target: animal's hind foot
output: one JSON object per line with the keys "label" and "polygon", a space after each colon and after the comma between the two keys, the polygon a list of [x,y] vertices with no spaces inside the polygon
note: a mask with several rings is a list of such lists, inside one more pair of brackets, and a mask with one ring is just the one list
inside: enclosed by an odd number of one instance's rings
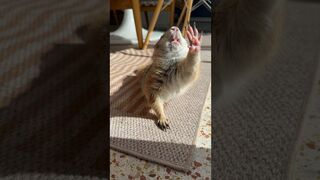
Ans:
{"label": "animal's hind foot", "polygon": [[170,129],[170,127],[168,123],[168,119],[164,118],[166,119],[159,119],[156,124],[157,124],[157,125],[161,130],[166,131],[168,129]]}

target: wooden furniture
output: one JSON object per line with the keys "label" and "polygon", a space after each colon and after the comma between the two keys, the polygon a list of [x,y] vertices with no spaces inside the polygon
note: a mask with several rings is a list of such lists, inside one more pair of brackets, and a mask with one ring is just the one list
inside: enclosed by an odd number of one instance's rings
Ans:
{"label": "wooden furniture", "polygon": [[[174,11],[176,0],[120,0],[111,0],[110,4],[111,6],[111,10],[122,10],[131,8],[133,9],[135,25],[137,35],[138,43],[138,47],[144,49],[146,49],[149,43],[151,35],[153,32],[160,13],[163,9],[170,12],[170,25],[171,27],[174,23]],[[193,0],[182,0],[185,2],[183,10],[180,17],[179,16],[178,26],[180,23],[185,13],[184,24],[183,22],[182,32],[185,37],[186,33],[186,29],[189,24],[192,7]],[[142,29],[141,14],[141,10],[144,11],[149,11],[154,10],[153,15],[150,23],[148,27],[148,32],[145,40],[143,43]],[[152,6],[147,5],[144,3],[149,1],[154,3],[154,5]],[[144,1],[142,6],[140,1]]]}
{"label": "wooden furniture", "polygon": [[[161,10],[169,13],[169,19],[170,27],[174,25],[175,6],[175,4],[176,0],[164,0],[164,2],[163,6]],[[147,26],[149,26],[149,22],[147,14],[147,12],[152,12],[154,11],[156,6],[158,2],[158,0],[141,0],[141,10],[145,13],[145,17],[147,22]]]}
{"label": "wooden furniture", "polygon": [[[212,0],[199,0],[193,7],[193,0],[186,0],[188,1],[184,0],[185,4],[182,10],[182,12],[180,16],[178,21],[177,26],[179,26],[185,13],[187,14],[185,19],[184,18],[183,33],[185,37],[186,29],[190,21],[191,12],[203,5],[207,10],[211,12]],[[186,12],[187,10],[187,13]]]}
{"label": "wooden furniture", "polygon": [[[164,3],[164,0],[158,0],[158,2],[155,8],[153,16],[148,29],[148,33],[144,43],[143,45],[143,49],[146,49],[149,43],[149,40],[159,16],[161,10],[167,7],[163,7]],[[184,0],[185,4],[181,14],[179,18],[178,25],[177,25],[178,27],[185,13],[184,25],[183,23],[182,32],[183,36],[186,36],[186,29],[189,24],[190,20],[191,13],[192,9],[193,0]],[[172,26],[174,22],[174,10],[176,2],[176,0],[170,0],[170,2],[166,4],[168,4],[170,3],[172,9],[170,10],[172,11],[170,16],[171,20],[170,21],[170,25]]]}
{"label": "wooden furniture", "polygon": [[150,23],[148,28],[148,32],[144,43],[143,45],[143,49],[146,49],[149,43],[150,37],[154,29],[156,23],[158,19],[162,6],[163,6],[164,0],[158,0],[158,2],[156,6]]}
{"label": "wooden furniture", "polygon": [[137,32],[138,47],[141,48],[143,47],[143,43],[142,28],[141,13],[141,9],[140,0],[111,0],[110,2],[110,6],[111,10],[118,10],[131,9],[132,7],[133,11],[135,24],[136,34]]}
{"label": "wooden furniture", "polygon": [[[186,34],[186,30],[190,22],[190,20],[192,9],[193,0],[183,0],[184,2],[183,8],[180,16],[177,23],[177,26],[181,26],[180,25],[182,21],[183,20],[182,33],[185,38]],[[185,17],[184,20],[183,19],[183,17]]]}

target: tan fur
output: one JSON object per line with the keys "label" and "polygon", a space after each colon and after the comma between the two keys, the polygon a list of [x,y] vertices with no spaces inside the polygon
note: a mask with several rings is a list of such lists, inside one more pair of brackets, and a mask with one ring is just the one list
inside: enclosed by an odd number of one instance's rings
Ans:
{"label": "tan fur", "polygon": [[142,90],[146,98],[149,105],[155,112],[158,118],[158,124],[161,129],[165,129],[169,126],[168,123],[168,119],[165,114],[164,108],[164,104],[173,98],[185,92],[197,79],[199,75],[200,67],[200,53],[188,53],[188,45],[185,39],[181,35],[182,45],[172,50],[166,46],[170,35],[169,33],[165,33],[163,37],[159,41],[155,47],[155,50],[153,56],[153,63],[142,70],[144,72],[141,83]]}

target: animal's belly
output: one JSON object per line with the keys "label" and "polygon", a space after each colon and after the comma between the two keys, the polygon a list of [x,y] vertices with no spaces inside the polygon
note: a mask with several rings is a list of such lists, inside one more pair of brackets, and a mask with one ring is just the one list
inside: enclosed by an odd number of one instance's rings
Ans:
{"label": "animal's belly", "polygon": [[160,94],[163,101],[168,101],[175,97],[179,96],[183,94],[189,89],[190,85],[190,84],[180,82],[176,81],[173,82],[163,87],[161,92]]}

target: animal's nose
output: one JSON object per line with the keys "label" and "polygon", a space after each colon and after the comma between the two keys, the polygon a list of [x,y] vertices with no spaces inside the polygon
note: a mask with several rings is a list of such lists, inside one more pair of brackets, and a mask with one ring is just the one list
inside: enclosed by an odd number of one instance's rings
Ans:
{"label": "animal's nose", "polygon": [[174,26],[170,28],[172,29],[170,30],[177,31],[180,29],[178,27]]}

